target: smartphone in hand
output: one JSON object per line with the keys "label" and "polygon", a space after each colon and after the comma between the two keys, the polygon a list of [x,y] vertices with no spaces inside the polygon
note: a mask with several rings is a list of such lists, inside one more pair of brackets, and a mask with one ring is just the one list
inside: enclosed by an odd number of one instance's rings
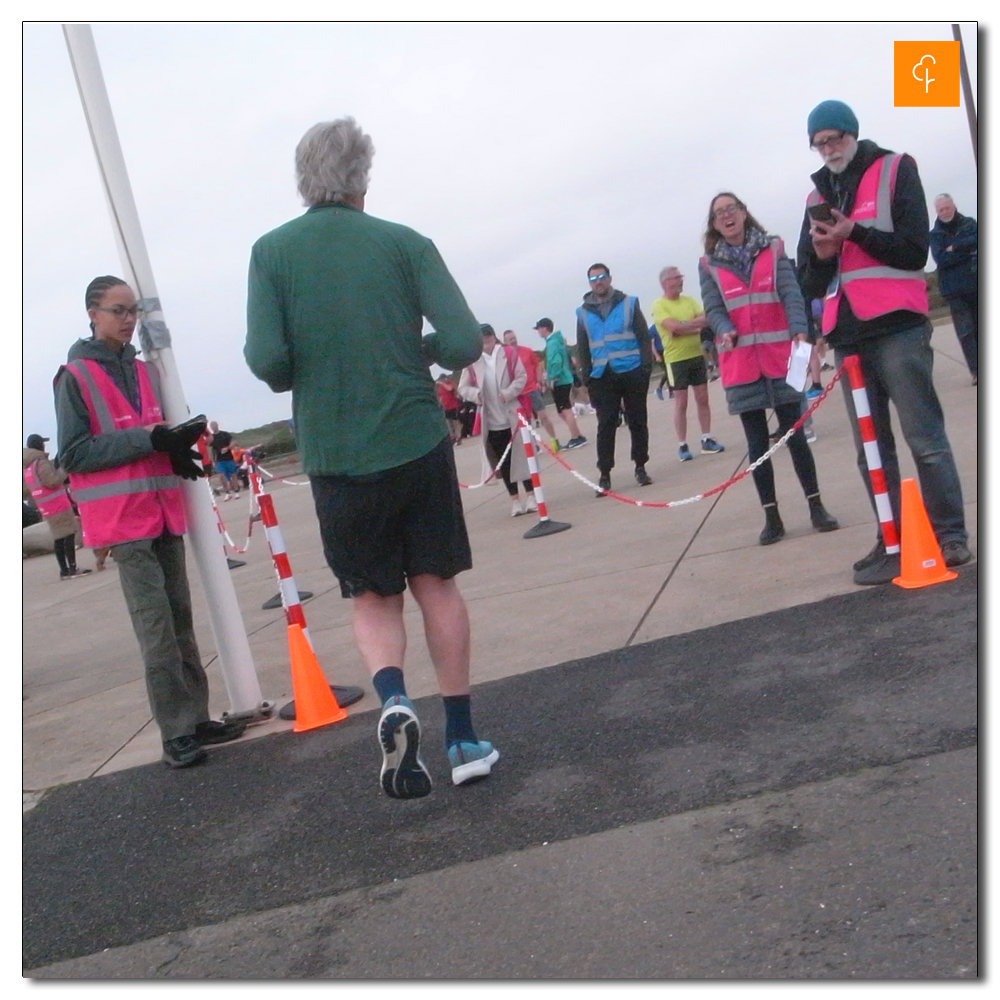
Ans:
{"label": "smartphone in hand", "polygon": [[807,211],[812,220],[832,224],[836,222],[829,204],[824,202],[817,205],[812,205],[808,206]]}

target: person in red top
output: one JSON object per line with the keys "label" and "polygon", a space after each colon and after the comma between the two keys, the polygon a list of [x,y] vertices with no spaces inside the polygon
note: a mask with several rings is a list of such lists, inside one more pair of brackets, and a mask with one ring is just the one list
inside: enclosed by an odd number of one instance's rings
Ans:
{"label": "person in red top", "polygon": [[542,393],[538,358],[534,351],[525,346],[519,346],[515,332],[507,329],[502,336],[505,345],[515,347],[527,373],[527,381],[522,393],[530,398],[531,417],[537,418],[546,432],[553,451],[558,451],[560,447],[553,424],[545,411],[545,405]]}
{"label": "person in red top", "polygon": [[459,414],[461,403],[455,391],[457,385],[448,374],[441,374],[436,380],[436,391],[447,421],[452,442],[456,445],[460,445],[462,438],[462,426]]}

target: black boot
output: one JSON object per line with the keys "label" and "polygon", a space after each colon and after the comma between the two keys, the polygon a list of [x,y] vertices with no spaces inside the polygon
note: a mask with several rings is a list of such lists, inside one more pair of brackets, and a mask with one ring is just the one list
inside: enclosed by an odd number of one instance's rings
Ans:
{"label": "black boot", "polygon": [[826,510],[823,505],[819,494],[815,494],[807,498],[809,507],[812,526],[819,532],[827,532],[839,529],[839,522],[831,515]]}
{"label": "black boot", "polygon": [[775,543],[785,536],[785,530],[776,504],[763,504],[766,519],[765,526],[759,536],[759,544],[768,545]]}

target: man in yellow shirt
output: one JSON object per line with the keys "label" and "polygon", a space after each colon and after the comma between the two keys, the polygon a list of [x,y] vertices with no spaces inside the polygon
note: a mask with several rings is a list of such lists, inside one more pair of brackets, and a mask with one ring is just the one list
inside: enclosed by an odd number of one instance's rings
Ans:
{"label": "man in yellow shirt", "polygon": [[652,304],[651,315],[656,337],[662,343],[662,358],[674,401],[674,425],[678,440],[680,461],[689,461],[693,457],[687,442],[687,423],[688,387],[693,389],[701,430],[701,453],[719,453],[726,449],[711,436],[711,416],[708,395],[708,373],[701,342],[701,331],[708,325],[700,302],[683,294],[683,276],[676,266],[668,266],[660,272],[659,279],[664,295]]}

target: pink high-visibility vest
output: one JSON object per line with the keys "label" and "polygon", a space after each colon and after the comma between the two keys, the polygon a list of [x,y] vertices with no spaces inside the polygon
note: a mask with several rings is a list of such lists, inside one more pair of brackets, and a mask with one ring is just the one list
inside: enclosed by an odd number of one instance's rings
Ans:
{"label": "pink high-visibility vest", "polygon": [[38,477],[37,467],[38,459],[24,470],[24,479],[29,488],[32,497],[43,518],[49,518],[64,511],[71,509],[72,504],[64,486],[50,487],[44,486]]}
{"label": "pink high-visibility vest", "polygon": [[[839,254],[838,273],[823,301],[822,334],[827,335],[836,325],[841,296],[846,293],[852,310],[859,319],[868,320],[901,309],[927,315],[929,311],[925,274],[923,270],[908,271],[886,266],[864,251],[854,242],[846,239]],[[893,232],[892,201],[901,154],[886,154],[869,166],[860,180],[850,219],[858,224],[885,232]],[[807,205],[821,204],[824,200],[815,188],[807,198]]]}
{"label": "pink high-visibility vest", "polygon": [[[96,472],[70,473],[70,486],[80,514],[84,544],[91,547],[111,546],[129,541],[158,537],[165,529],[175,535],[182,535],[186,527],[183,499],[179,479],[172,471],[169,456],[162,452],[154,452],[127,464]],[[145,364],[137,359],[136,368],[140,394],[140,412],[136,411],[99,364],[88,358],[67,363],[66,368],[77,380],[90,416],[91,432],[95,435],[162,422],[163,418]]]}
{"label": "pink high-visibility vest", "polygon": [[725,346],[721,336],[716,336],[721,381],[724,387],[752,383],[762,376],[782,379],[787,373],[791,337],[785,312],[777,291],[776,281],[779,255],[783,252],[782,240],[773,238],[768,250],[760,252],[755,259],[749,285],[728,269],[711,264],[705,256],[700,261],[713,277],[721,292],[730,318],[736,329],[735,345],[730,349]]}

